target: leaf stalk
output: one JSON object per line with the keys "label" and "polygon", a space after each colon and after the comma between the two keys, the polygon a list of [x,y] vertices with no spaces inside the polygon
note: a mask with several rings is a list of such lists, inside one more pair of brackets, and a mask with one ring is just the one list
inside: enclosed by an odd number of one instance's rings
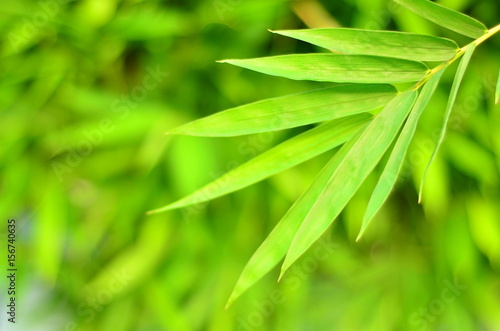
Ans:
{"label": "leaf stalk", "polygon": [[500,24],[488,30],[484,35],[467,45],[461,48],[453,58],[447,61],[442,63],[429,71],[425,78],[424,78],[413,86],[410,90],[416,90],[420,89],[423,85],[437,73],[446,68],[464,55],[468,48],[472,45],[478,46],[487,40],[500,31]]}

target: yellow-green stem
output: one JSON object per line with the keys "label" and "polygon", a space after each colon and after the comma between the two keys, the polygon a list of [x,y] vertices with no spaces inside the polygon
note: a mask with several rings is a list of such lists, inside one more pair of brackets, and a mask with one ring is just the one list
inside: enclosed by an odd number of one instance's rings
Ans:
{"label": "yellow-green stem", "polygon": [[425,84],[433,75],[449,66],[451,64],[464,55],[468,47],[472,44],[479,45],[500,31],[500,24],[489,30],[482,36],[471,43],[461,48],[453,58],[441,64],[434,68],[429,71],[425,78],[420,81],[411,88],[411,90],[417,90]]}

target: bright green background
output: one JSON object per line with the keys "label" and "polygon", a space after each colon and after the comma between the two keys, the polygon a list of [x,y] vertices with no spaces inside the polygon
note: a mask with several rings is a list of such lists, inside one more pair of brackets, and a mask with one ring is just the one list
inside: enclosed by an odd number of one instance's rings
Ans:
{"label": "bright green background", "polygon": [[[470,42],[384,0],[323,1],[324,13],[309,10],[319,3],[259,0],[183,1],[96,0],[76,1],[21,1],[5,2],[0,10],[0,179],[1,251],[6,252],[6,219],[17,219],[18,324],[7,326],[3,307],[0,320],[1,330],[184,330],[491,330],[500,329],[500,108],[494,105],[494,89],[498,73],[500,37],[496,36],[477,49],[464,81],[444,145],[429,174],[423,204],[418,206],[416,188],[435,144],[453,75],[450,69],[424,115],[408,156],[402,180],[359,244],[355,242],[365,208],[378,177],[371,176],[323,240],[296,264],[278,285],[276,269],[225,311],[223,307],[245,263],[291,204],[306,189],[332,152],[236,193],[206,204],[147,217],[145,212],[188,194],[231,168],[303,129],[230,138],[168,137],[162,133],[185,122],[245,103],[329,85],[294,81],[263,75],[214,61],[222,59],[320,51],[310,45],[270,33],[266,29],[290,29],[307,27],[294,11],[316,26],[334,22],[347,27],[400,30],[454,38],[461,46]],[[442,0],[442,4],[464,11],[491,27],[500,23],[498,0]],[[145,84],[151,70],[166,73],[155,86]],[[6,302],[6,284],[2,279],[1,306]],[[452,283],[460,284],[455,292],[448,289]],[[0,255],[4,270],[6,255]]]}

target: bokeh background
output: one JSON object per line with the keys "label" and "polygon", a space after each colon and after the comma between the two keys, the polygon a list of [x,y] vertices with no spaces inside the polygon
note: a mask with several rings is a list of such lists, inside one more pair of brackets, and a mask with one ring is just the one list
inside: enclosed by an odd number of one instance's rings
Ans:
{"label": "bokeh background", "polygon": [[[436,142],[454,71],[449,69],[421,122],[401,178],[394,192],[360,243],[354,243],[363,213],[381,168],[377,169],[318,245],[301,259],[280,284],[276,283],[278,267],[226,310],[224,305],[244,265],[263,240],[335,151],[328,153],[246,189],[198,206],[147,217],[145,212],[188,194],[230,169],[306,128],[231,138],[206,138],[163,135],[166,130],[194,119],[241,104],[329,85],[320,83],[289,81],[214,62],[223,59],[323,51],[307,44],[269,33],[266,29],[287,29],[337,26],[408,31],[453,38],[462,46],[471,41],[422,19],[386,0],[299,1],[269,0],[144,1],[136,0],[16,0],[0,5],[0,164],[1,266],[5,271],[7,218],[17,219],[18,306],[16,326],[6,322],[7,314],[1,310],[0,330],[62,331],[79,330],[145,331],[154,330],[500,330],[500,108],[493,103],[500,56],[500,36],[495,36],[477,50],[464,81],[445,142],[429,174],[422,205],[417,204],[417,187]],[[491,27],[500,23],[500,3],[496,0],[440,0],[442,4],[469,14]],[[0,277],[2,308],[7,299],[5,276]]]}

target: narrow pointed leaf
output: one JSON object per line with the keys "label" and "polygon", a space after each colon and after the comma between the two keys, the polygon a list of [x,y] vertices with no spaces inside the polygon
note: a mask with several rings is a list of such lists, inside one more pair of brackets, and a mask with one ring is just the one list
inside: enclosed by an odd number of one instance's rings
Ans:
{"label": "narrow pointed leaf", "polygon": [[357,240],[359,240],[367,228],[371,221],[388,197],[396,182],[398,176],[401,170],[406,153],[417,127],[418,121],[423,111],[427,106],[438,85],[444,69],[433,76],[424,86],[396,143],[387,163],[370,199]]}
{"label": "narrow pointed leaf", "polygon": [[228,63],[267,74],[297,80],[307,80],[345,83],[399,83],[419,81],[425,77],[428,71],[427,66],[421,62],[399,59],[363,55],[321,54],[306,54],[288,55],[238,60],[226,60],[221,62]]}
{"label": "narrow pointed leaf", "polygon": [[327,28],[323,29],[315,29],[271,31],[278,34],[308,42],[315,45],[329,49],[351,54],[357,54],[399,58],[418,61],[446,61],[454,57],[459,49],[458,45],[452,40],[425,35],[401,32],[368,30],[344,28]]}
{"label": "narrow pointed leaf", "polygon": [[384,108],[374,119],[342,161],[330,179],[300,227],[293,240],[282,267],[282,274],[319,238],[340,213],[382,157],[391,144],[412,107],[418,94],[416,91],[408,91],[399,95]]}
{"label": "narrow pointed leaf", "polygon": [[455,103],[458,91],[471,58],[474,51],[477,45],[475,43],[471,43],[467,48],[466,52],[461,60],[454,79],[451,90],[450,96],[448,101],[446,110],[444,116],[444,120],[439,139],[434,150],[432,155],[427,165],[422,178],[419,191],[419,204],[422,199],[422,194],[425,183],[425,179],[430,167],[434,160],[438,152],[440,147],[444,140],[447,128],[448,123],[453,107]]}
{"label": "narrow pointed leaf", "polygon": [[312,129],[290,139],[259,155],[251,160],[232,170],[188,196],[161,208],[149,212],[149,214],[160,212],[210,200],[250,185],[314,157],[331,149],[343,143],[357,131],[361,125],[365,123],[372,117],[368,114],[360,114],[324,123]]}
{"label": "narrow pointed leaf", "polygon": [[482,23],[471,17],[443,6],[431,1],[425,0],[395,0],[395,2],[401,5],[419,15],[439,25],[463,35],[475,39],[479,38],[488,31],[487,27]]}
{"label": "narrow pointed leaf", "polygon": [[186,124],[174,129],[168,133],[202,136],[231,136],[278,130],[315,123],[369,111],[383,106],[396,96],[397,91],[392,85],[382,84],[356,84],[331,87],[261,101],[226,110]]}
{"label": "narrow pointed leaf", "polygon": [[254,284],[278,264],[280,260],[284,257],[300,225],[315,202],[326,184],[348,152],[359,138],[366,127],[365,123],[354,136],[353,135],[332,158],[323,169],[311,185],[296,201],[253,255],[245,267],[236,284],[226,306],[227,307],[243,293],[247,289]]}
{"label": "narrow pointed leaf", "polygon": [[500,100],[500,70],[499,73],[497,83],[495,97],[495,104],[499,104]]}

